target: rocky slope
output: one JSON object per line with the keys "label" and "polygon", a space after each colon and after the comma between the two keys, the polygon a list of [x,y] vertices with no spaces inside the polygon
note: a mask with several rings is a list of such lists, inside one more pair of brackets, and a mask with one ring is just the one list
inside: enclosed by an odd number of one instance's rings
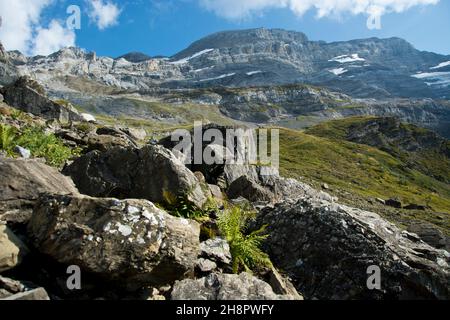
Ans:
{"label": "rocky slope", "polygon": [[87,53],[79,49],[73,48],[64,49],[47,57],[37,57],[27,58],[17,53],[13,53],[12,62],[19,66],[22,73],[32,75],[52,88],[62,91],[70,89],[70,77],[81,77],[123,89],[146,90],[155,86],[176,87],[212,87],[216,86],[241,87],[299,83],[309,83],[327,87],[353,96],[366,98],[419,97],[442,98],[449,97],[449,75],[447,62],[450,57],[416,50],[412,45],[399,38],[383,39],[376,38],[330,43],[310,41],[303,33],[282,30],[252,29],[217,33],[201,39],[171,58],[152,58],[134,52],[116,59],[105,57],[97,57],[95,53]]}

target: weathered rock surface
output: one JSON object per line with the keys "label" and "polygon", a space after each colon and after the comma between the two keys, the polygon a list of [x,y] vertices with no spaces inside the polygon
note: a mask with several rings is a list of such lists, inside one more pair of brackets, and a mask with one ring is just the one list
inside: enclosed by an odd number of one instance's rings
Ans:
{"label": "weathered rock surface", "polygon": [[196,280],[184,280],[175,283],[171,296],[172,300],[293,300],[293,297],[286,295],[279,295],[275,294],[269,284],[247,273],[243,273],[239,275],[225,274],[211,274],[204,278]]}
{"label": "weathered rock surface", "polygon": [[408,228],[408,231],[416,234],[425,242],[434,247],[439,249],[443,249],[450,252],[450,237],[446,236],[442,231],[438,229],[433,225],[428,223],[422,222],[412,223]]}
{"label": "weathered rock surface", "polygon": [[44,164],[36,160],[14,159],[4,158],[0,157],[0,220],[20,222],[24,222],[29,219],[33,207],[38,197],[42,193],[77,194],[78,191],[69,177],[64,176],[55,169]]}
{"label": "weathered rock surface", "polygon": [[146,199],[158,203],[166,203],[168,195],[178,197],[185,197],[200,208],[207,200],[207,195],[198,180],[190,170],[186,168],[182,162],[170,151],[161,146],[146,146],[141,149],[112,148],[103,153],[96,151],[84,155],[64,170],[64,173],[72,177],[80,191],[85,194],[98,197],[109,197]]}
{"label": "weathered rock surface", "polygon": [[217,237],[218,238],[210,239],[200,244],[200,253],[201,257],[209,259],[216,262],[220,264],[230,264],[232,257],[230,251],[230,247],[227,241],[221,238]]}
{"label": "weathered rock surface", "polygon": [[[423,242],[415,235],[399,229],[376,214],[336,204],[306,200],[301,200],[293,204],[282,204],[261,211],[254,228],[268,225],[269,238],[265,242],[265,247],[275,265],[289,273],[298,289],[308,298],[331,299],[401,299],[417,298],[428,299],[446,299],[450,298],[449,287],[449,252],[433,248]],[[381,290],[370,291],[367,286],[368,275],[367,268],[374,265],[381,269]]]}
{"label": "weathered rock surface", "polygon": [[28,249],[20,239],[5,225],[0,225],[0,273],[8,270],[18,266],[29,251]]}
{"label": "weathered rock surface", "polygon": [[38,301],[43,301],[50,300],[49,296],[44,288],[39,288],[28,291],[21,292],[4,298],[4,300],[17,300]]}
{"label": "weathered rock surface", "polygon": [[148,201],[144,200],[131,200],[101,199],[84,196],[48,196],[41,197],[35,208],[33,216],[28,225],[28,234],[35,248],[44,254],[48,255],[60,263],[70,265],[75,264],[85,271],[114,282],[131,290],[150,285],[164,285],[190,276],[193,272],[199,252],[199,223],[171,216]]}
{"label": "weathered rock surface", "polygon": [[82,121],[82,118],[76,110],[68,104],[66,105],[59,104],[50,100],[46,95],[43,87],[41,86],[35,81],[27,77],[21,77],[14,83],[0,89],[0,93],[4,96],[4,100],[7,104],[25,112],[47,119],[56,119],[62,122],[77,121]]}

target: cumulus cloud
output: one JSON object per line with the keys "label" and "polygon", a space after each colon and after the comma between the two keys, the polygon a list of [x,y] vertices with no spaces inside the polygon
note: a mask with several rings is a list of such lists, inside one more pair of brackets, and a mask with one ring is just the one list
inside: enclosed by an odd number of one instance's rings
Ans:
{"label": "cumulus cloud", "polygon": [[54,0],[35,0],[31,1],[27,0],[0,0],[0,14],[2,17],[2,24],[0,28],[0,40],[7,50],[18,50],[27,55],[42,54],[48,54],[50,49],[55,52],[63,47],[75,44],[75,35],[73,31],[65,29],[56,21],[52,21],[47,29],[41,25],[41,20],[43,12],[48,6],[54,3]]}
{"label": "cumulus cloud", "polygon": [[102,0],[88,0],[90,6],[89,15],[90,19],[97,25],[100,30],[103,30],[107,28],[115,25],[118,23],[118,19],[121,13],[121,11],[116,4],[107,0],[106,1]]}
{"label": "cumulus cloud", "polygon": [[354,14],[380,15],[391,12],[395,12],[399,13],[407,10],[415,6],[436,5],[440,0],[199,0],[201,6],[215,13],[220,16],[230,19],[240,19],[249,17],[253,14],[259,14],[265,10],[277,8],[286,8],[290,10],[298,16],[301,16],[310,10],[315,10],[319,18],[327,16],[340,15],[347,13]]}
{"label": "cumulus cloud", "polygon": [[33,46],[32,53],[35,55],[48,55],[64,47],[75,46],[75,34],[73,30],[69,30],[65,28],[56,20],[52,20],[48,28],[38,28],[33,42]]}

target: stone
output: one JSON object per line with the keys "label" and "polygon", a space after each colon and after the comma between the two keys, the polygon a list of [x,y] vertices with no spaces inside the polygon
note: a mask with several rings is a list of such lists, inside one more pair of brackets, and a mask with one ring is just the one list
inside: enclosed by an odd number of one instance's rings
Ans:
{"label": "stone", "polygon": [[39,288],[23,292],[7,297],[2,300],[27,300],[36,301],[41,300],[45,301],[46,300],[50,300],[49,296],[44,288]]}
{"label": "stone", "polygon": [[35,203],[41,193],[77,194],[78,192],[72,180],[58,172],[55,168],[50,167],[37,160],[16,159],[6,158],[0,158],[0,220],[20,222],[26,222],[29,218]]}
{"label": "stone", "polygon": [[208,259],[200,258],[197,262],[197,266],[196,266],[199,271],[203,273],[208,273],[213,271],[217,269],[217,267],[218,267],[216,263]]}
{"label": "stone", "polygon": [[428,208],[427,207],[426,205],[410,204],[404,207],[403,208],[403,209],[408,210],[413,210],[424,211]]}
{"label": "stone", "polygon": [[24,148],[20,146],[16,146],[14,149],[14,152],[22,158],[25,159],[29,159],[31,156],[31,151],[28,149]]}
{"label": "stone", "polygon": [[174,286],[171,296],[172,300],[292,300],[293,298],[287,295],[279,295],[275,294],[269,284],[247,273],[243,273],[239,275],[229,274],[216,274],[212,273],[204,278],[193,280],[188,279],[181,281],[177,281]]}
{"label": "stone", "polygon": [[303,296],[301,296],[290,281],[282,276],[276,269],[272,267],[269,272],[269,280],[268,282],[271,286],[273,290],[276,294],[287,295],[291,296],[296,300],[304,300]]}
{"label": "stone", "polygon": [[273,193],[256,182],[251,180],[246,176],[242,176],[233,182],[232,182],[227,191],[227,194],[230,199],[235,199],[241,197],[243,197],[252,202],[272,202],[275,200],[275,196]]}
{"label": "stone", "polygon": [[429,223],[423,222],[416,222],[408,226],[408,231],[417,234],[423,241],[432,246],[439,249],[443,249],[450,252],[450,237],[446,236],[443,232],[433,225]]}
{"label": "stone", "polygon": [[78,265],[82,271],[97,275],[129,290],[133,290],[148,286],[160,286],[172,283],[173,281],[189,277],[193,274],[199,252],[199,240],[200,228],[197,222],[171,216],[147,200],[119,200],[111,198],[93,198],[85,196],[43,195],[38,202],[28,226],[28,236],[35,249],[61,263],[67,265]]}
{"label": "stone", "polygon": [[385,205],[388,206],[395,208],[400,209],[403,207],[402,202],[397,199],[389,199],[385,201]]}
{"label": "stone", "polygon": [[222,205],[224,200],[224,196],[219,186],[210,184],[208,184],[208,187],[210,191],[216,202],[218,202],[219,205]]}
{"label": "stone", "polygon": [[[448,299],[450,296],[448,283],[449,279],[449,255],[446,251],[436,249],[423,242],[415,235],[402,230],[374,213],[361,210],[334,203],[322,201],[302,199],[295,202],[280,203],[273,208],[268,207],[259,212],[256,222],[251,226],[250,230],[256,230],[263,226],[267,226],[266,232],[270,236],[263,242],[263,248],[269,255],[274,265],[288,274],[293,281],[297,290],[309,299]],[[367,271],[370,266],[378,266],[381,270],[381,290],[369,290],[367,286],[368,275]]]}
{"label": "stone", "polygon": [[222,264],[231,264],[231,257],[230,248],[228,242],[221,238],[217,237],[206,241],[200,244],[200,252],[201,250],[200,256]]}
{"label": "stone", "polygon": [[5,225],[0,225],[0,273],[8,270],[12,269],[20,264],[29,251],[25,244]]}
{"label": "stone", "polygon": [[96,123],[97,122],[96,118],[92,115],[87,113],[81,113],[81,120],[84,122],[92,123]]}
{"label": "stone", "polygon": [[73,179],[80,191],[84,194],[96,197],[115,197],[123,199],[128,198],[146,199],[156,203],[166,203],[169,197],[184,197],[200,209],[205,204],[209,195],[204,190],[195,175],[170,151],[161,146],[149,146],[140,149],[115,147],[103,152],[93,151],[77,159],[62,171]]}
{"label": "stone", "polygon": [[122,131],[133,139],[137,141],[144,141],[147,137],[147,132],[145,129],[141,128],[121,128],[120,130]]}
{"label": "stone", "polygon": [[0,91],[4,98],[4,100],[8,105],[28,113],[47,119],[55,119],[61,122],[77,121],[81,121],[81,117],[76,109],[69,104],[59,104],[49,99],[46,95],[44,88],[35,81],[28,77],[24,76],[19,78],[17,81],[0,89]]}

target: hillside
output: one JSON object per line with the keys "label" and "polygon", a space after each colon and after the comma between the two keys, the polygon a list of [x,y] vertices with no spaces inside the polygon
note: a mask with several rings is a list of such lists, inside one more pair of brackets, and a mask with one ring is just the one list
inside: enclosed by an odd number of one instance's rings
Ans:
{"label": "hillside", "polygon": [[[439,227],[448,234],[450,229],[450,185],[446,182],[449,177],[449,158],[437,148],[434,153],[401,151],[397,156],[392,150],[382,150],[376,147],[346,140],[348,128],[372,121],[372,118],[352,118],[350,119],[333,121],[312,128],[304,132],[285,129],[281,129],[281,170],[283,175],[298,178],[309,182],[318,187],[327,183],[331,193],[337,196],[344,202],[380,213],[390,220],[405,227],[410,225],[417,221],[427,221]],[[397,197],[406,206],[412,204],[422,205],[428,207],[425,211],[417,210],[393,209],[378,202],[377,198],[385,200]]]}

